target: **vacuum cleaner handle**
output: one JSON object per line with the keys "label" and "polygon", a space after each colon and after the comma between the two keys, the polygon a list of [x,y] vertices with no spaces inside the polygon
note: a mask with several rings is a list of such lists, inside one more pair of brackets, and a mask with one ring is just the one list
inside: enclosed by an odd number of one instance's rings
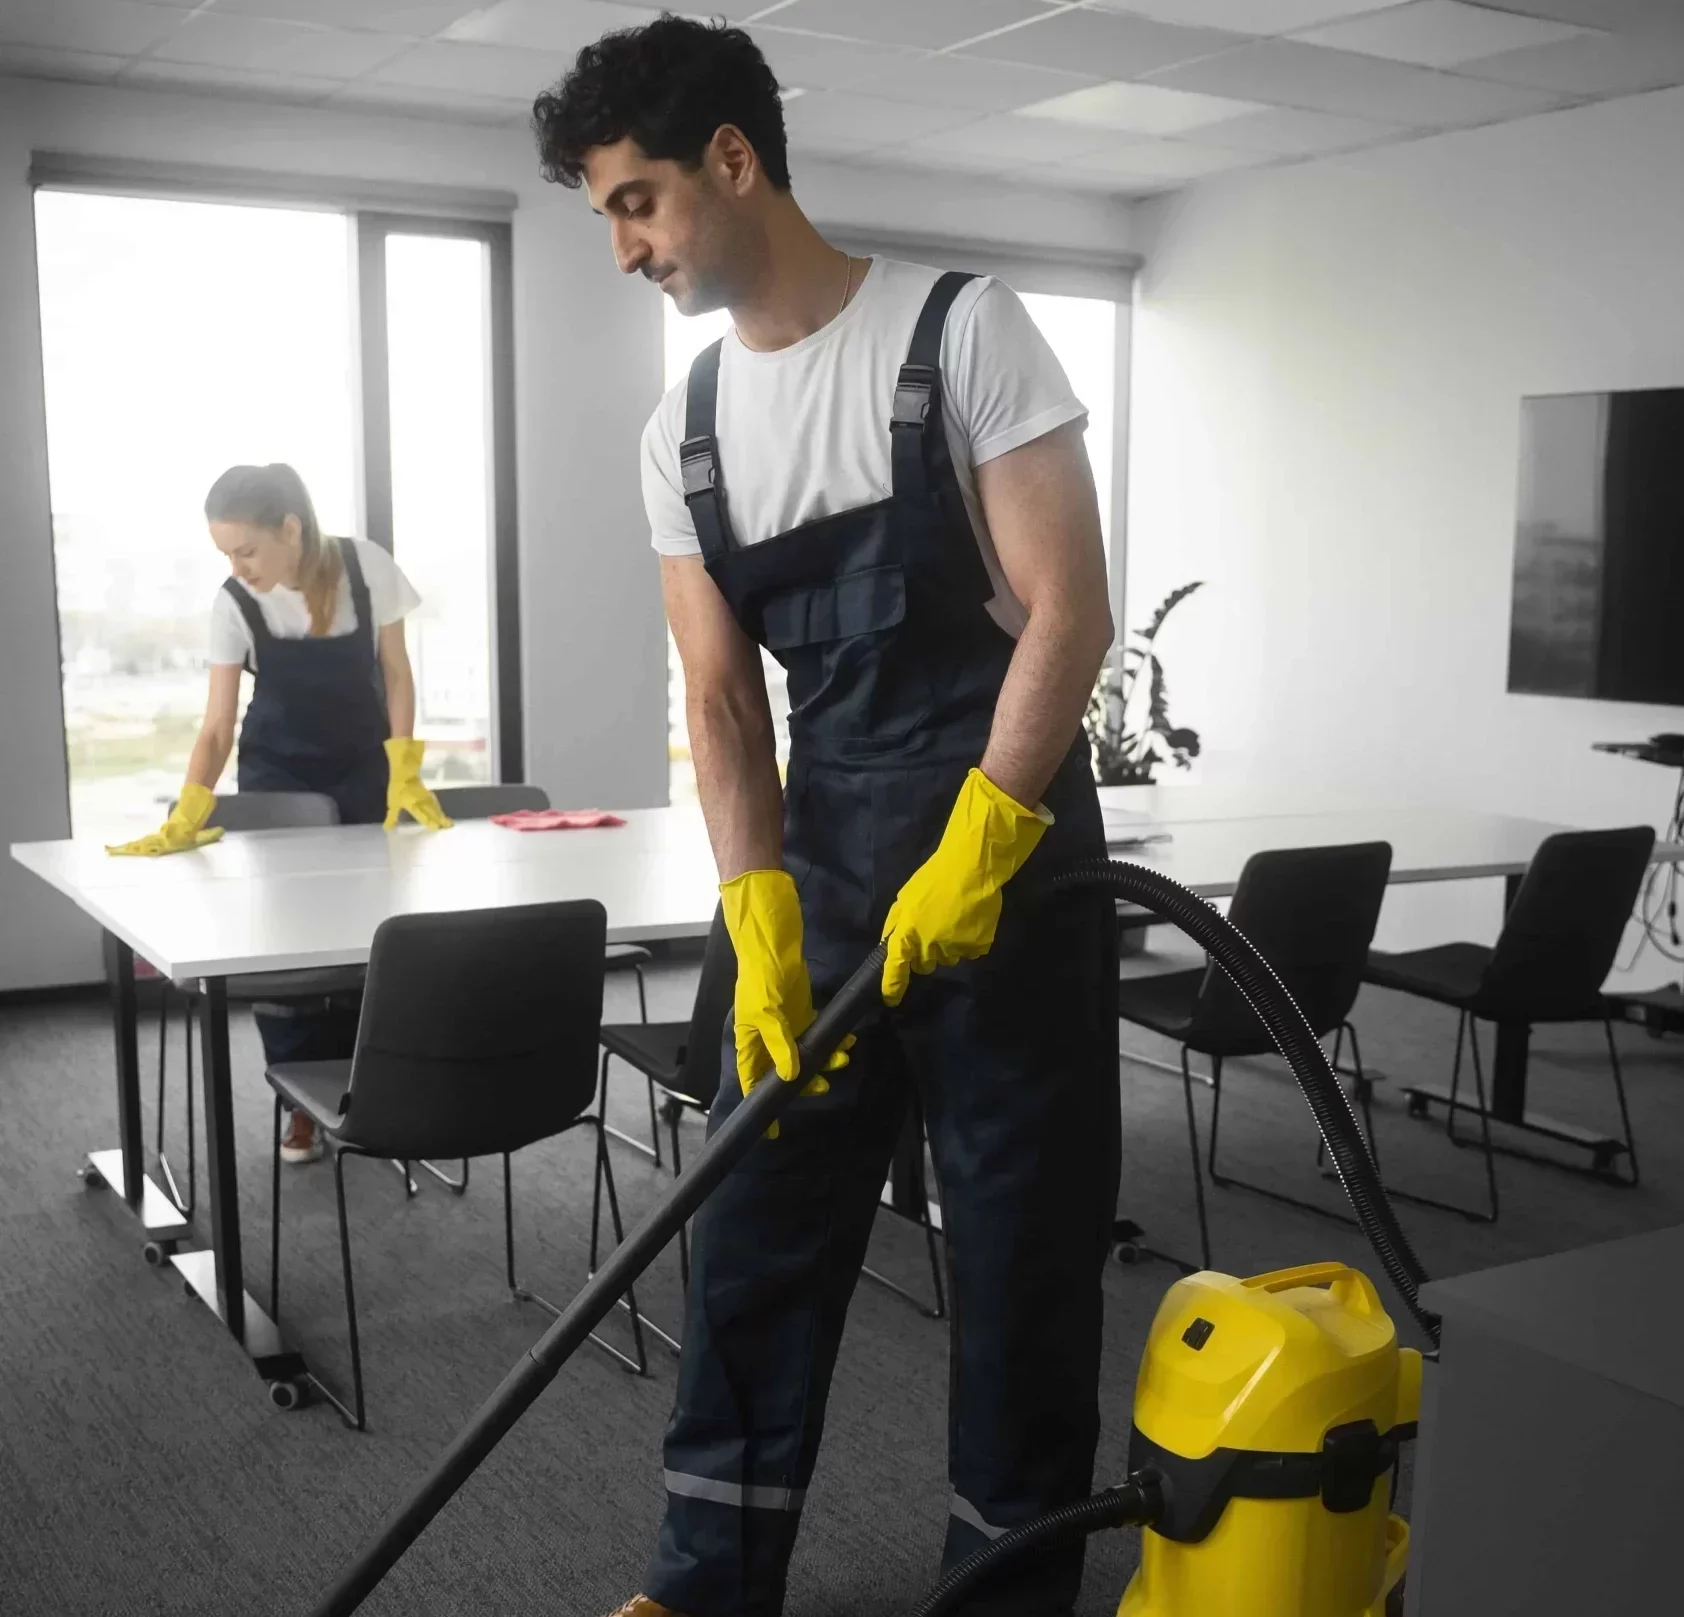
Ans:
{"label": "vacuum cleaner handle", "polygon": [[344,1617],[360,1604],[551,1381],[596,1326],[804,1086],[878,998],[887,948],[880,943],[821,1011],[799,1042],[800,1074],[797,1080],[761,1082],[715,1131],[689,1167],[621,1244],[446,1448],[428,1472],[348,1563],[311,1609],[311,1617]]}

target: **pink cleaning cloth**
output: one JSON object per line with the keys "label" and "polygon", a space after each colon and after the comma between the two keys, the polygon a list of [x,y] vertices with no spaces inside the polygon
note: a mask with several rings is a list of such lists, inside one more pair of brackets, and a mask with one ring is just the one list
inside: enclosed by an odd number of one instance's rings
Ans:
{"label": "pink cleaning cloth", "polygon": [[597,810],[522,810],[491,816],[494,824],[522,831],[541,831],[575,829],[626,825],[626,820],[611,813]]}

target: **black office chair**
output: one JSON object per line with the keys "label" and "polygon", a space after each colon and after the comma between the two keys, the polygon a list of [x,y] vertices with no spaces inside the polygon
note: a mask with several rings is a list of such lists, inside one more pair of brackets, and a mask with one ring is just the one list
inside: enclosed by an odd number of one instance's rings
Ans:
{"label": "black office chair", "polygon": [[[521,811],[543,811],[552,807],[548,794],[540,787],[529,784],[492,784],[437,788],[435,794],[446,814],[454,820],[488,819],[495,815]],[[630,971],[635,975],[641,1021],[649,1021],[644,969],[654,959],[650,950],[635,944],[611,944],[605,948],[604,969],[611,973]],[[659,1136],[653,1085],[649,1089],[651,1144],[645,1143],[608,1125],[608,1133],[660,1163]],[[464,1163],[462,1178],[455,1181],[430,1163],[422,1165],[460,1195],[466,1188],[467,1167]]]}
{"label": "black office chair", "polygon": [[[737,962],[721,908],[716,910],[706,942],[691,1019],[687,1022],[605,1025],[600,1032],[603,1047],[598,1108],[605,1107],[608,1064],[614,1055],[641,1071],[664,1095],[674,1175],[683,1171],[678,1124],[685,1111],[707,1116],[724,1073],[724,1043],[733,1008]],[[896,1283],[867,1267],[861,1273],[912,1302],[931,1319],[945,1316],[945,1300],[939,1254],[921,1180],[922,1117],[917,1119],[920,1160],[916,1192],[925,1211],[920,1221],[926,1232],[937,1300],[933,1311]],[[680,1270],[686,1293],[689,1282],[688,1231],[679,1229]],[[676,1352],[681,1344],[653,1322],[644,1323]]]}
{"label": "black office chair", "polygon": [[[1349,1017],[1359,990],[1389,876],[1391,847],[1385,842],[1259,852],[1246,861],[1229,908],[1229,921],[1254,944],[1301,1009],[1319,1040],[1336,1034],[1335,1068],[1347,1033],[1353,1050],[1352,1095],[1362,1112],[1372,1152],[1371,1085]],[[1224,1061],[1275,1053],[1275,1044],[1247,1002],[1214,961],[1203,968],[1120,982],[1119,1007],[1122,1018],[1178,1041],[1204,1268],[1212,1263],[1189,1060],[1192,1051],[1210,1057],[1213,1103],[1207,1167],[1215,1185],[1247,1189],[1291,1205],[1350,1223],[1345,1214],[1276,1189],[1223,1175],[1216,1164]]]}
{"label": "black office chair", "polygon": [[[199,979],[161,979],[155,1147],[166,1196],[185,1218],[192,1218],[196,1205],[196,1153],[194,1131],[194,1005],[203,993]],[[260,1010],[288,1011],[361,991],[363,967],[349,966],[258,973],[227,979],[228,1003]],[[247,792],[219,796],[206,825],[232,833],[334,826],[340,822],[337,807],[329,796],[303,792]],[[183,1198],[165,1150],[167,1040],[172,1002],[179,999],[183,1007],[189,1188]]]}
{"label": "black office chair", "polygon": [[[516,1281],[509,1156],[522,1148],[585,1125],[597,1136],[590,1246],[593,1273],[598,1249],[602,1189],[605,1183],[616,1242],[624,1235],[600,1117],[591,1111],[602,999],[606,912],[594,899],[511,908],[391,917],[375,932],[354,1056],[350,1060],[280,1064],[265,1074],[275,1094],[270,1317],[278,1319],[282,1104],[301,1109],[317,1123],[334,1152],[340,1239],[352,1364],[354,1408],[313,1377],[348,1422],[364,1428],[364,1398],[344,1188],[346,1156],[411,1160],[503,1157],[506,1270],[511,1295],[558,1315],[560,1309]],[[635,1294],[628,1294],[636,1356],[631,1358],[594,1332],[592,1339],[626,1368],[644,1375],[647,1363]]]}
{"label": "black office chair", "polygon": [[[1487,1207],[1480,1211],[1388,1187],[1393,1195],[1456,1212],[1480,1222],[1495,1222],[1500,1210],[1477,1021],[1526,1025],[1599,1021],[1603,1024],[1631,1170],[1629,1180],[1613,1175],[1615,1182],[1636,1186],[1639,1170],[1612,1022],[1614,1007],[1602,991],[1647,870],[1655,839],[1652,828],[1642,827],[1556,833],[1541,843],[1513,899],[1494,947],[1462,942],[1402,953],[1371,952],[1365,976],[1369,983],[1457,1009],[1460,1016],[1445,1130],[1455,1145],[1463,1144],[1455,1129],[1464,1038],[1471,1046],[1487,1186]],[[1559,1167],[1567,1165],[1512,1150],[1509,1154]]]}

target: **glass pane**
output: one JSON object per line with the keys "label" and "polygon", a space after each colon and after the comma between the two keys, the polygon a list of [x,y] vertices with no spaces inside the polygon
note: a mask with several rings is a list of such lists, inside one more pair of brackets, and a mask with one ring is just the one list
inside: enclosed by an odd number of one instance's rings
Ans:
{"label": "glass pane", "polygon": [[386,258],[394,556],[423,601],[407,621],[407,641],[416,681],[416,735],[427,742],[423,775],[433,783],[483,783],[497,779],[492,747],[491,587],[493,555],[488,253],[482,242],[464,238],[393,235],[386,238]]}
{"label": "glass pane", "polygon": [[1101,525],[1109,554],[1116,394],[1115,363],[1116,305],[1107,300],[1039,294],[1020,294],[1023,304],[1057,356],[1074,391],[1088,410],[1085,440],[1097,492]]}
{"label": "glass pane", "polygon": [[327,532],[355,531],[354,399],[348,220],[334,213],[41,191],[35,201],[53,533],[58,594],[73,835],[119,841],[153,828],[178,790],[205,705],[209,617],[215,592],[229,571],[206,532],[202,502],[213,480],[231,464],[288,461],[303,475]]}

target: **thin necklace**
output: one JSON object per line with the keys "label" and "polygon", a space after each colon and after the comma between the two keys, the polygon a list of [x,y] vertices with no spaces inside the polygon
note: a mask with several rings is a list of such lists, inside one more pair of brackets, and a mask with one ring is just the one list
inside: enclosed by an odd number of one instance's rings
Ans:
{"label": "thin necklace", "polygon": [[851,289],[852,271],[852,260],[851,255],[845,255],[847,270],[843,295],[835,318],[839,318],[845,309]]}

